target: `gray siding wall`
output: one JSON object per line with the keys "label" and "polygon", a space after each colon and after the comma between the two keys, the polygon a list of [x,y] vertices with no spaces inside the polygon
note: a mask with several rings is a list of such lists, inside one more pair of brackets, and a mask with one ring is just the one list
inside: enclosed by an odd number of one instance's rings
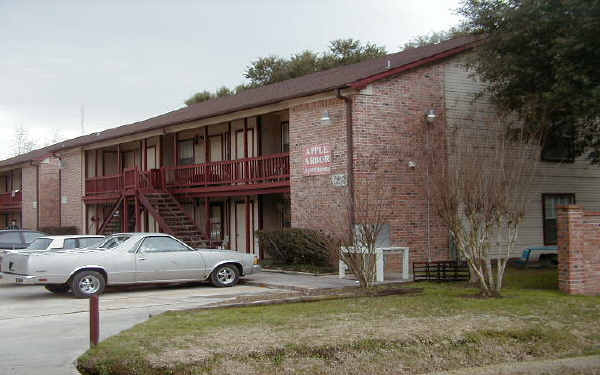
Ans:
{"label": "gray siding wall", "polygon": [[[520,227],[519,237],[512,256],[519,256],[524,248],[544,245],[543,232],[542,193],[575,193],[576,203],[582,205],[585,210],[600,211],[600,167],[592,166],[583,158],[572,163],[560,163],[540,162],[537,167],[535,180],[526,216]],[[452,131],[459,127],[471,127],[476,137],[478,133],[482,139],[485,132],[477,131],[494,119],[494,108],[484,96],[474,100],[476,96],[485,86],[475,78],[471,77],[464,67],[463,62],[464,57],[458,57],[447,62],[445,66],[445,85],[444,90],[448,131],[448,141],[451,142]],[[452,148],[449,147],[449,160],[452,161]]]}

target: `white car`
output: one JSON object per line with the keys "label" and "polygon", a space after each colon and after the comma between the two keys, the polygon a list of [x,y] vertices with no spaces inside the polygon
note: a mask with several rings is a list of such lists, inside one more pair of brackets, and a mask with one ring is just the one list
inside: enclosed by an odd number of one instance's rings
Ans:
{"label": "white car", "polygon": [[78,249],[90,247],[97,245],[104,240],[105,236],[97,235],[63,235],[59,236],[43,236],[36,239],[25,249],[19,251],[37,251],[60,250]]}
{"label": "white car", "polygon": [[107,237],[103,242],[93,248],[71,250],[35,251],[19,251],[11,252],[3,257],[1,266],[0,279],[11,283],[43,285],[50,291],[56,293],[64,293],[70,289],[75,297],[83,298],[102,293],[106,285],[183,282],[208,280],[218,287],[229,287],[237,284],[241,276],[260,271],[257,256],[230,250],[194,249],[170,235],[158,233],[122,233]]}

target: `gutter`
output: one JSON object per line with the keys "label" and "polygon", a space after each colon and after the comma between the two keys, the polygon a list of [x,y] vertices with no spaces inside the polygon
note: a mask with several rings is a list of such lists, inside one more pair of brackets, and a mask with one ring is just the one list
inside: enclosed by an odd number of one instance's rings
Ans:
{"label": "gutter", "polygon": [[355,201],[354,186],[353,163],[353,132],[352,109],[352,99],[349,97],[341,94],[341,88],[336,88],[336,97],[344,101],[346,105],[346,130],[347,164],[346,168],[348,189],[350,197],[350,203],[349,212],[351,229],[353,232],[353,228],[355,219]]}

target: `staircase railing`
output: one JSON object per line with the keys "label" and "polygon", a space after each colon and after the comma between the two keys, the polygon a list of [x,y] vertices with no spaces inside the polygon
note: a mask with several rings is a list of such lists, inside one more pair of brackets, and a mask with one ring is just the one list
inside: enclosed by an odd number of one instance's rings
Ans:
{"label": "staircase railing", "polygon": [[97,233],[103,233],[104,230],[109,223],[113,220],[114,216],[114,215],[121,205],[124,199],[124,195],[121,195],[120,197],[110,210],[110,214],[105,218],[103,222],[100,226],[97,231]]}

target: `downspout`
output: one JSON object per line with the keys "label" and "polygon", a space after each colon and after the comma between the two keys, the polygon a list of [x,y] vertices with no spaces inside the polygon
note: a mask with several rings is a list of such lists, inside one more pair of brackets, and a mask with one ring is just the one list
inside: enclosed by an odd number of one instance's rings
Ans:
{"label": "downspout", "polygon": [[355,217],[355,200],[354,189],[353,166],[353,132],[352,109],[352,98],[341,95],[341,90],[339,87],[336,91],[336,97],[344,101],[346,105],[346,132],[347,162],[347,182],[350,199],[350,205],[349,210],[351,231],[353,232]]}

